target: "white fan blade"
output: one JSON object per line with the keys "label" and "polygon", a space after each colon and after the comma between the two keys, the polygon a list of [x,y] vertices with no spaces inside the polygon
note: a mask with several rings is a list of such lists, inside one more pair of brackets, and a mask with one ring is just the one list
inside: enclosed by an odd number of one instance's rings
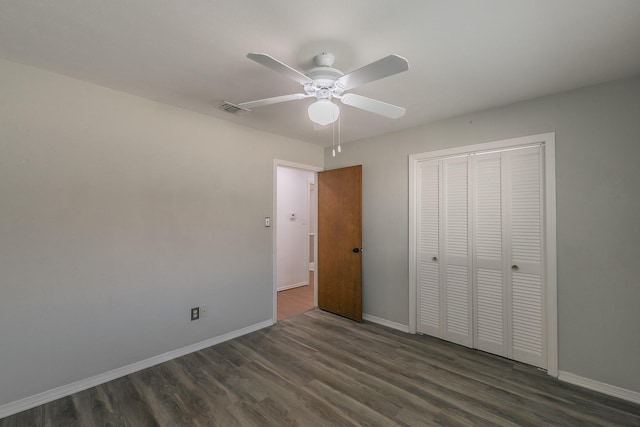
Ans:
{"label": "white fan blade", "polygon": [[342,103],[351,106],[365,110],[376,114],[395,119],[402,117],[406,111],[404,108],[355,94],[349,93],[341,96]]}
{"label": "white fan blade", "polygon": [[406,71],[410,68],[406,59],[398,55],[392,54],[345,75],[336,80],[345,90],[348,90],[367,83]]}
{"label": "white fan blade", "polygon": [[236,105],[241,108],[250,110],[250,109],[267,105],[289,101],[302,99],[308,97],[308,95],[299,93],[297,94],[285,95],[258,100],[245,102]]}
{"label": "white fan blade", "polygon": [[247,56],[248,58],[272,70],[285,75],[289,78],[301,84],[312,83],[312,79],[267,54],[251,52]]}

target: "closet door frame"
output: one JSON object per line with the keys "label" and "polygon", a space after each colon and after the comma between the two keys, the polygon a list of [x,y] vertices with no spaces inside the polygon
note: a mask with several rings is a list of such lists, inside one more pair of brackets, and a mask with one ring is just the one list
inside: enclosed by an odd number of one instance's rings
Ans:
{"label": "closet door frame", "polygon": [[468,154],[481,153],[535,145],[540,144],[543,148],[544,208],[544,272],[545,296],[544,330],[547,365],[547,374],[558,377],[558,333],[557,310],[557,260],[556,237],[556,195],[555,162],[555,132],[541,134],[446,149],[409,155],[409,315],[409,332],[415,334],[417,330],[417,215],[416,211],[417,191],[417,183],[416,176],[419,162],[427,160],[433,160]]}

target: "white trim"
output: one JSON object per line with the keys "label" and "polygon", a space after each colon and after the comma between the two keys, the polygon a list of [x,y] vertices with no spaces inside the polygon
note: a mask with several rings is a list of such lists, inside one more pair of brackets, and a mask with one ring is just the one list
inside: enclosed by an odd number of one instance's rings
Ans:
{"label": "white trim", "polygon": [[555,133],[540,134],[545,138],[544,152],[545,208],[545,228],[546,232],[545,239],[546,245],[545,263],[546,269],[545,273],[546,293],[546,321],[547,373],[552,376],[557,377],[559,372],[558,355],[558,326],[557,303],[557,247],[556,214],[556,176],[555,153]]}
{"label": "white trim", "polygon": [[310,283],[307,281],[303,282],[300,282],[295,284],[283,286],[277,289],[278,292],[287,290],[304,286],[306,286]]}
{"label": "white trim", "polygon": [[409,158],[415,160],[420,160],[440,158],[445,158],[461,156],[472,153],[481,153],[526,146],[538,144],[546,144],[548,140],[555,141],[555,132],[514,138],[477,144],[427,152],[414,154],[410,155]]}
{"label": "white trim", "polygon": [[409,332],[409,327],[406,325],[375,316],[363,313],[362,318],[367,321],[384,326],[401,331],[407,333]]}
{"label": "white trim", "polygon": [[640,392],[633,391],[594,380],[576,375],[568,372],[560,371],[558,377],[559,380],[595,391],[611,396],[629,401],[635,403],[640,404]]}
{"label": "white trim", "polygon": [[273,325],[272,320],[268,320],[203,341],[178,349],[174,350],[122,367],[59,387],[31,396],[0,406],[0,419],[35,407],[116,379],[171,360],[189,354]]}
{"label": "white trim", "polygon": [[409,162],[409,239],[409,305],[408,309],[409,317],[408,333],[417,334],[417,262],[416,241],[417,217],[415,214],[416,206],[415,208],[417,186],[416,185],[416,169],[418,160],[416,155],[409,155]]}
{"label": "white trim", "polygon": [[299,163],[283,160],[278,159],[274,159],[274,167],[280,166],[285,167],[304,170],[308,171],[319,172],[325,170],[321,167],[315,166]]}
{"label": "white trim", "polygon": [[415,235],[417,226],[415,211],[417,163],[422,160],[454,157],[472,153],[480,153],[513,148],[521,148],[537,144],[544,144],[546,226],[545,231],[546,250],[545,277],[547,290],[546,297],[546,324],[547,374],[558,377],[558,330],[557,307],[557,262],[556,217],[555,132],[541,134],[433,151],[409,155],[409,308],[409,333],[415,334],[417,330],[417,304],[416,245]]}
{"label": "white trim", "polygon": [[[272,317],[273,323],[277,323],[277,294],[278,290],[277,285],[277,233],[277,167],[284,167],[298,169],[316,173],[315,182],[317,182],[317,173],[324,170],[322,167],[315,166],[277,159],[273,160],[272,184],[273,188],[272,203],[272,248],[272,262],[273,310]],[[317,306],[317,285],[314,288],[314,306]],[[314,270],[314,283],[318,283],[317,271]],[[317,257],[317,238],[314,241],[314,250]],[[315,230],[312,231],[317,235],[317,211],[316,213]],[[317,208],[317,192],[315,192],[316,202],[316,210]]]}

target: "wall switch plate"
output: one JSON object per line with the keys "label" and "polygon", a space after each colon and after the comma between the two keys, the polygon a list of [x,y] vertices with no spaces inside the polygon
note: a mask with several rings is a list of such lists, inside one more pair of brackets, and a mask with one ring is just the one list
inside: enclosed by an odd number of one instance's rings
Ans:
{"label": "wall switch plate", "polygon": [[270,227],[271,225],[271,218],[269,217],[265,217],[264,220],[264,226],[266,227]]}
{"label": "wall switch plate", "polygon": [[202,318],[206,318],[208,313],[207,311],[207,307],[205,306],[201,306],[199,307],[200,311],[200,317]]}
{"label": "wall switch plate", "polygon": [[191,321],[198,320],[200,317],[200,308],[198,307],[194,307],[190,309],[191,315]]}

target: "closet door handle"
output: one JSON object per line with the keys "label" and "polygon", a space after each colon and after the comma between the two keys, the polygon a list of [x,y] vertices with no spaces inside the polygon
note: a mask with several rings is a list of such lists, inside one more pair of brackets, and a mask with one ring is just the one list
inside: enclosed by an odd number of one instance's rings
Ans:
{"label": "closet door handle", "polygon": [[433,258],[432,256],[432,261],[435,261],[433,262],[438,261],[438,258],[434,256]]}
{"label": "closet door handle", "polygon": [[513,265],[512,264],[511,269],[515,271],[519,269],[518,265]]}

